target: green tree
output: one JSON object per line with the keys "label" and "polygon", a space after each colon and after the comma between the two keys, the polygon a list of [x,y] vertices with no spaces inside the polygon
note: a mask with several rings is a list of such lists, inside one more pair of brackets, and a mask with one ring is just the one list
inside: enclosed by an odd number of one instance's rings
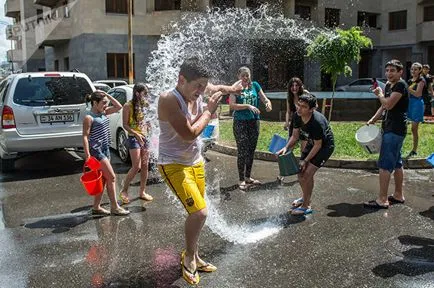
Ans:
{"label": "green tree", "polygon": [[363,31],[358,26],[345,30],[337,28],[334,33],[326,32],[319,34],[316,38],[307,48],[307,56],[310,58],[319,62],[321,71],[331,75],[332,85],[333,90],[328,117],[330,122],[331,118],[336,82],[339,75],[343,74],[347,77],[352,75],[352,71],[349,65],[353,60],[358,64],[361,58],[360,53],[360,49],[365,48],[372,48],[372,43],[371,39],[363,35]]}

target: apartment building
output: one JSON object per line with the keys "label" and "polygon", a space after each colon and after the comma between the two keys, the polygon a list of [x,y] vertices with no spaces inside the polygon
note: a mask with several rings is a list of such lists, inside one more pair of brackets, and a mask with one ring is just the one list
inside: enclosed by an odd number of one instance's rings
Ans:
{"label": "apartment building", "polygon": [[6,0],[4,6],[5,16],[9,17],[13,19],[13,24],[6,27],[6,39],[11,41],[11,49],[7,51],[7,61],[13,64],[14,70],[31,71],[45,71],[45,55],[44,48],[36,44],[34,31],[31,26],[21,27],[19,23],[24,23],[35,20],[42,11],[43,7],[39,5],[35,5],[33,1],[17,0]]}
{"label": "apartment building", "polygon": [[[408,77],[410,63],[416,61],[429,64],[434,68],[434,6],[434,0],[398,0],[392,1],[376,0],[336,0],[332,1],[320,0],[293,0],[271,1],[243,0],[133,0],[134,70],[136,80],[144,80],[146,67],[151,51],[154,50],[165,25],[180,18],[187,11],[205,12],[208,7],[226,8],[230,7],[249,8],[253,9],[266,2],[277,5],[286,17],[293,17],[312,22],[318,26],[349,28],[356,25],[363,26],[368,36],[373,40],[374,46],[373,50],[363,50],[361,63],[352,65],[354,78],[383,76],[383,63],[392,58],[398,58],[407,67],[403,77]],[[22,20],[27,15],[39,15],[37,24],[33,30],[29,30],[22,38],[33,37],[36,46],[45,48],[45,66],[47,70],[70,70],[75,68],[87,74],[94,80],[111,78],[116,79],[126,79],[128,75],[127,6],[128,0],[94,0],[90,1],[76,0],[6,0],[5,9],[7,16]],[[300,56],[290,59],[271,46],[266,49],[257,47],[248,63],[252,68],[255,79],[259,80],[266,90],[284,90],[288,79],[294,76],[300,76],[311,90],[328,89],[330,84],[326,75],[321,75],[318,63],[313,63],[303,57],[303,51],[299,51]],[[291,42],[281,43],[276,39],[276,46],[285,45],[291,46]],[[339,78],[338,83],[345,83],[352,79]]]}

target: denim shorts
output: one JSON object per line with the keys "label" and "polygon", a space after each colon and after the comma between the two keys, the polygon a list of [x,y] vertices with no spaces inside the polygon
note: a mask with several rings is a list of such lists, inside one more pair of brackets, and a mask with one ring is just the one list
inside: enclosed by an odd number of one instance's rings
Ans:
{"label": "denim shorts", "polygon": [[141,149],[139,148],[147,149],[149,146],[149,139],[146,137],[144,140],[144,144],[142,147],[139,142],[136,138],[135,136],[128,136],[128,137],[125,144],[128,149]]}
{"label": "denim shorts", "polygon": [[100,161],[106,158],[110,160],[110,150],[109,146],[105,146],[107,147],[99,147],[97,148],[89,147],[90,151],[90,155],[94,157]]}
{"label": "denim shorts", "polygon": [[401,152],[402,147],[405,136],[401,136],[391,132],[387,132],[383,134],[382,141],[378,163],[378,168],[386,170],[392,173],[396,169],[401,168],[403,164]]}

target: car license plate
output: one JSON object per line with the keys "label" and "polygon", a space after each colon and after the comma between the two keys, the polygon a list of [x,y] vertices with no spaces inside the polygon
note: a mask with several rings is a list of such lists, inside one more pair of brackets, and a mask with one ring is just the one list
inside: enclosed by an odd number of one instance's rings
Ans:
{"label": "car license plate", "polygon": [[62,122],[73,122],[74,120],[74,115],[72,114],[49,114],[45,115],[41,115],[40,117],[41,123],[45,123]]}

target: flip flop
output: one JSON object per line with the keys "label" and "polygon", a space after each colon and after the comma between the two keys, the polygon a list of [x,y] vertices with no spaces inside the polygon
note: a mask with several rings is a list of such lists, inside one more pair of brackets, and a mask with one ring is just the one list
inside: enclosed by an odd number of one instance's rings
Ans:
{"label": "flip flop", "polygon": [[383,205],[379,204],[376,200],[370,200],[372,201],[365,202],[363,203],[364,207],[374,209],[388,209],[389,207],[389,205]]}
{"label": "flip flop", "polygon": [[296,208],[302,205],[304,202],[303,198],[298,198],[294,200],[291,205]]}
{"label": "flip flop", "polygon": [[388,201],[392,204],[404,204],[405,202],[405,200],[399,200],[397,199],[392,195],[388,197]]}
{"label": "flip flop", "polygon": [[197,271],[204,272],[213,272],[217,270],[217,267],[210,263],[205,263],[204,265],[200,266],[197,267]]}
{"label": "flip flop", "polygon": [[260,185],[263,183],[258,180],[251,178],[251,180],[245,180],[246,185],[247,184]]}
{"label": "flip flop", "polygon": [[129,198],[126,196],[121,192],[119,194],[119,199],[121,200],[121,204],[123,205],[125,204],[129,204],[130,202]]}
{"label": "flip flop", "polygon": [[200,280],[200,277],[196,268],[196,270],[192,272],[184,265],[185,251],[184,249],[181,253],[181,262],[182,276],[185,281],[191,285],[195,285],[199,284]]}
{"label": "flip flop", "polygon": [[291,215],[300,216],[309,214],[313,213],[313,210],[310,208],[308,208],[298,207],[290,211]]}

